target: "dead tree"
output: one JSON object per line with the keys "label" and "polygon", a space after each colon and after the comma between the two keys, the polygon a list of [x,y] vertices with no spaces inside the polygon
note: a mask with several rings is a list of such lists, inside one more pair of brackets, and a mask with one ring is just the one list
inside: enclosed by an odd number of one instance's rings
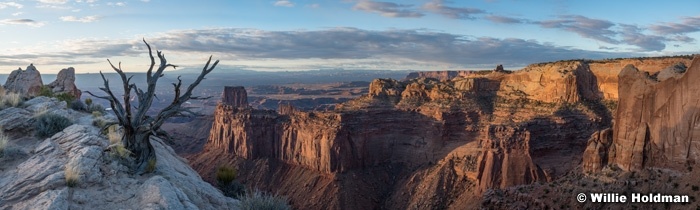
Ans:
{"label": "dead tree", "polygon": [[[151,47],[144,39],[143,41],[147,46],[151,63],[146,75],[147,87],[145,91],[135,85],[135,83],[130,83],[133,75],[127,78],[126,74],[122,70],[120,62],[117,68],[107,59],[113,70],[117,72],[121,78],[124,94],[121,101],[115,95],[110,88],[109,82],[101,71],[100,74],[104,82],[104,87],[100,88],[108,96],[97,96],[87,90],[86,92],[94,97],[108,100],[112,109],[118,120],[119,125],[123,128],[122,144],[130,151],[134,161],[130,166],[131,170],[137,173],[146,173],[149,162],[155,163],[156,157],[154,149],[150,141],[150,137],[155,135],[166,120],[171,117],[178,115],[196,115],[189,108],[180,106],[190,99],[203,99],[198,97],[192,96],[192,92],[200,83],[217,65],[220,60],[216,60],[210,67],[211,55],[196,80],[188,86],[184,93],[181,90],[182,81],[178,75],[178,83],[172,83],[174,90],[174,99],[168,106],[164,108],[154,117],[147,115],[147,111],[150,109],[155,96],[156,86],[159,79],[164,76],[163,71],[168,67],[176,68],[177,66],[168,63],[164,55],[161,51],[157,51],[157,56],[160,62],[159,66],[154,70],[156,62]],[[136,94],[139,103],[135,106],[130,103],[132,91]]]}

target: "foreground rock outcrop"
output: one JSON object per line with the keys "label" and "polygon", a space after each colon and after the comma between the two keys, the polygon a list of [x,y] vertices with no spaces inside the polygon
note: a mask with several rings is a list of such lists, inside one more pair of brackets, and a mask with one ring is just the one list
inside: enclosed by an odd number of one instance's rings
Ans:
{"label": "foreground rock outcrop", "polygon": [[[92,115],[66,110],[64,101],[62,106],[55,106],[57,100],[44,97],[38,97],[26,102],[27,108],[10,108],[0,111],[0,116],[4,113],[32,113],[15,115],[16,119],[2,122],[6,124],[12,122],[22,125],[27,122],[32,122],[33,115],[44,113],[66,114],[75,124],[47,139],[36,139],[26,134],[32,131],[5,128],[6,135],[15,136],[19,131],[21,139],[10,139],[10,148],[12,152],[0,156],[0,209],[235,209],[238,201],[224,196],[220,191],[203,181],[197,173],[167,145],[157,138],[151,139],[158,159],[154,174],[138,175],[130,174],[127,168],[120,163],[121,159],[116,154],[109,152],[111,148],[107,139],[100,133],[99,129],[91,125]],[[67,180],[76,180],[72,184]]]}
{"label": "foreground rock outcrop", "polygon": [[60,70],[57,75],[56,80],[52,82],[47,85],[51,90],[54,94],[61,94],[63,93],[68,94],[80,100],[81,95],[81,91],[76,87],[75,82],[75,68],[71,67],[64,69]]}
{"label": "foreground rock outcrop", "polygon": [[31,63],[25,71],[20,68],[11,72],[6,81],[4,87],[6,90],[15,92],[23,95],[32,96],[36,96],[40,91],[43,84],[41,76],[39,71]]}

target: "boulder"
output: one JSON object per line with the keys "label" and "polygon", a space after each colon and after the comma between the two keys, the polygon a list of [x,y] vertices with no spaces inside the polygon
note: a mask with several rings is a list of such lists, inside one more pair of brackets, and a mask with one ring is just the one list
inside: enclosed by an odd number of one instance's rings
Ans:
{"label": "boulder", "polygon": [[47,85],[52,91],[55,94],[60,94],[65,93],[73,96],[78,100],[81,96],[81,91],[76,87],[75,82],[75,70],[72,66],[61,70],[58,74],[55,81],[52,82]]}
{"label": "boulder", "polygon": [[20,68],[11,72],[4,86],[6,90],[22,94],[28,96],[34,96],[38,95],[43,85],[40,73],[31,63],[25,71]]}

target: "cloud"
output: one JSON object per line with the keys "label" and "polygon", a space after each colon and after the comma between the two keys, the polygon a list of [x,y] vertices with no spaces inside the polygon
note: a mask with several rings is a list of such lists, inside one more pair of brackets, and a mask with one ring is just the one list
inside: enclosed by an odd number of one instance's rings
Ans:
{"label": "cloud", "polygon": [[28,19],[4,19],[0,20],[0,25],[26,25],[34,27],[40,27],[46,24],[43,24],[45,23],[34,21],[36,20]]}
{"label": "cloud", "polygon": [[59,18],[61,19],[59,20],[66,22],[77,22],[88,23],[97,21],[101,18],[98,16],[87,16],[79,18],[80,17],[70,16],[63,16]]}
{"label": "cloud", "polygon": [[[518,39],[502,39],[487,37],[471,37],[462,35],[422,30],[385,30],[381,31],[352,28],[336,28],[312,31],[272,31],[253,29],[222,28],[218,29],[184,30],[170,31],[145,37],[155,49],[164,50],[173,64],[197,66],[209,55],[235,65],[246,65],[260,69],[310,69],[333,68],[358,69],[458,69],[491,68],[497,64],[503,64],[509,66],[524,66],[531,63],[567,59],[587,58],[594,59],[635,56],[639,54],[589,51],[530,40]],[[146,49],[139,39],[119,40],[80,39],[51,44],[57,50],[47,51],[44,44],[38,45],[35,50],[10,50],[0,53],[0,61],[23,61],[12,65],[23,65],[41,58],[43,64],[63,64],[68,60],[77,62],[70,65],[104,62],[104,59],[119,57],[123,59],[130,57],[141,59]],[[8,55],[3,53],[21,52],[24,54]]]}
{"label": "cloud", "polygon": [[496,23],[511,24],[519,24],[526,23],[529,21],[525,19],[513,18],[504,16],[496,15],[490,15],[485,17],[488,20]]}
{"label": "cloud", "polygon": [[291,2],[287,0],[280,0],[276,1],[273,5],[275,6],[282,7],[294,7],[294,3]]}
{"label": "cloud", "polygon": [[474,8],[469,8],[453,7],[445,6],[443,0],[434,0],[425,4],[424,4],[422,8],[427,11],[435,13],[440,14],[449,18],[456,19],[475,19],[471,15],[484,13],[485,11],[480,9]]}
{"label": "cloud", "polygon": [[560,16],[559,19],[536,22],[536,23],[545,28],[556,28],[561,29],[575,33],[583,37],[597,40],[612,44],[619,44],[619,41],[615,40],[614,37],[617,33],[610,28],[616,24],[607,20],[593,19],[578,15],[567,15],[565,16]]}
{"label": "cloud", "polygon": [[15,2],[0,2],[0,9],[4,9],[10,7],[14,7],[18,9],[24,8],[23,7],[23,5]]}
{"label": "cloud", "polygon": [[620,34],[622,38],[622,42],[640,47],[642,50],[649,51],[659,51],[663,50],[667,46],[663,43],[668,40],[661,36],[642,34],[643,29],[635,25],[620,24],[621,30]]}
{"label": "cloud", "polygon": [[118,6],[123,7],[121,6],[126,6],[126,2],[108,2],[107,5],[110,6]]}
{"label": "cloud", "polygon": [[305,5],[310,8],[315,8],[313,9],[317,8],[320,8],[320,4],[308,4],[310,5]]}
{"label": "cloud", "polygon": [[424,16],[424,14],[416,11],[412,9],[413,5],[408,5],[398,4],[390,2],[386,2],[366,0],[362,0],[354,5],[353,9],[363,11],[381,14],[382,16],[389,17],[415,18]]}
{"label": "cloud", "polygon": [[38,0],[39,2],[47,4],[64,4],[68,2],[68,0]]}
{"label": "cloud", "polygon": [[700,15],[695,17],[687,17],[683,18],[681,23],[668,23],[656,24],[649,27],[652,30],[659,34],[665,35],[676,34],[682,34],[700,31]]}
{"label": "cloud", "polygon": [[13,16],[18,16],[23,14],[23,12],[16,12],[11,14]]}

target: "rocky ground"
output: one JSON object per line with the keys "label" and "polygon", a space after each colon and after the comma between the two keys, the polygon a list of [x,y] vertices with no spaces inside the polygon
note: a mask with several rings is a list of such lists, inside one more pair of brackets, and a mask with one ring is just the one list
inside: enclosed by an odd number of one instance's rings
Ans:
{"label": "rocky ground", "polygon": [[[19,106],[0,110],[0,125],[10,138],[9,143],[0,159],[0,209],[162,209],[235,209],[238,201],[222,195],[220,191],[203,181],[195,171],[167,145],[157,138],[151,140],[158,156],[154,172],[142,175],[131,174],[124,165],[120,163],[121,159],[110,151],[109,141],[92,123],[94,117],[90,114],[67,109],[65,103],[44,97],[36,97]],[[33,137],[31,127],[34,116],[43,112],[54,113],[68,117],[75,124],[46,139]]]}

